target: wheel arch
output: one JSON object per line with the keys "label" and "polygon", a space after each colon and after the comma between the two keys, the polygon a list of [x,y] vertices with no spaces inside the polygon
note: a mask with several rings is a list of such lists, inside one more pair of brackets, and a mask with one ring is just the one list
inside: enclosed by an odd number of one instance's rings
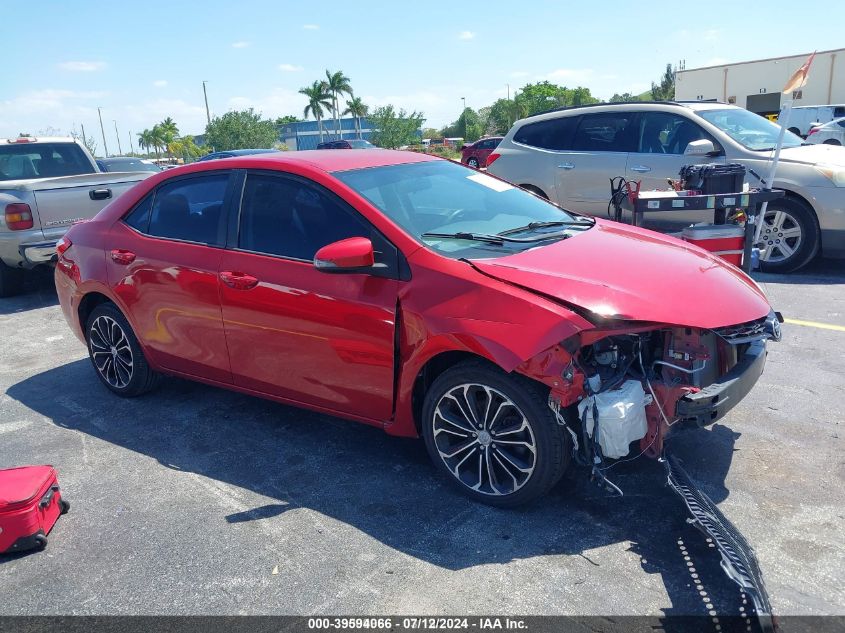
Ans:
{"label": "wheel arch", "polygon": [[103,293],[96,291],[92,291],[85,294],[80,301],[77,311],[77,315],[79,322],[80,329],[84,332],[90,315],[96,307],[105,303],[114,303],[114,301]]}

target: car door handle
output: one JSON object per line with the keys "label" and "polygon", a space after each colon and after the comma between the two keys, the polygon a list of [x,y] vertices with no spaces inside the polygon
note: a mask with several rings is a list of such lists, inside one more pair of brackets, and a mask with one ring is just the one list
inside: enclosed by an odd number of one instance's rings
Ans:
{"label": "car door handle", "polygon": [[126,265],[130,264],[136,260],[136,254],[130,251],[121,249],[115,249],[110,252],[111,259],[116,263],[122,265]]}
{"label": "car door handle", "polygon": [[89,190],[89,196],[91,200],[101,200],[108,199],[112,197],[112,190],[107,188],[97,189]]}
{"label": "car door handle", "polygon": [[569,162],[564,162],[566,163],[562,163],[558,164],[558,168],[566,170],[569,170],[574,169],[575,165],[574,164]]}
{"label": "car door handle", "polygon": [[651,171],[651,168],[647,166],[642,165],[638,165],[630,168],[632,172],[633,171],[639,173],[646,173]]}
{"label": "car door handle", "polygon": [[255,287],[258,283],[258,279],[255,277],[241,272],[231,271],[223,271],[219,273],[220,279],[227,285],[232,288],[238,290],[248,290]]}

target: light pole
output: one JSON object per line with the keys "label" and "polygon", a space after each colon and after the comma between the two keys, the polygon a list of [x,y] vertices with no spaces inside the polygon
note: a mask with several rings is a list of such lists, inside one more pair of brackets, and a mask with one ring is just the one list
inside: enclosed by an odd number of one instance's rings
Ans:
{"label": "light pole", "polygon": [[462,116],[464,124],[463,137],[464,141],[466,140],[467,132],[466,109],[465,97],[461,97],[463,105]]}
{"label": "light pole", "polygon": [[119,151],[119,155],[122,155],[122,149],[121,144],[119,138],[119,134],[116,122],[116,120],[113,120]]}
{"label": "light pole", "polygon": [[203,89],[204,95],[205,105],[207,116],[207,121],[210,125],[211,120],[210,119],[210,113],[208,104],[207,95],[206,85],[207,81],[203,79],[202,85],[203,83]]}
{"label": "light pole", "polygon": [[134,147],[132,139],[132,134],[131,129],[128,133],[128,136],[130,144],[131,154],[134,154]]}
{"label": "light pole", "polygon": [[101,109],[102,108],[98,107],[98,113],[99,121],[101,129],[101,133],[104,145],[104,156],[107,158],[109,155],[107,147],[106,138],[104,132],[103,121],[102,123]]}

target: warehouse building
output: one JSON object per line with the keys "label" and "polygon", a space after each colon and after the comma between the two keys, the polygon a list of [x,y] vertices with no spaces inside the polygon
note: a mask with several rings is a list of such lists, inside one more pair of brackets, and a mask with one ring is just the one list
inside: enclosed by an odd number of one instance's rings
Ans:
{"label": "warehouse building", "polygon": [[[307,120],[284,125],[279,127],[279,140],[291,150],[300,150],[315,149],[321,137],[317,121]],[[359,120],[360,135],[356,129],[356,122],[354,118],[340,118],[340,131],[335,128],[336,121],[330,118],[322,120],[322,141],[338,140],[342,138],[349,140],[359,138],[370,141],[373,131],[371,124],[365,116]]]}
{"label": "warehouse building", "polygon": [[[810,52],[796,55],[676,71],[675,99],[682,100],[718,101],[737,105],[764,116],[773,116],[779,112],[783,100],[789,97],[780,93],[789,77],[809,58]],[[811,105],[845,104],[845,48],[817,52],[809,73],[807,84],[793,95],[794,106]]]}

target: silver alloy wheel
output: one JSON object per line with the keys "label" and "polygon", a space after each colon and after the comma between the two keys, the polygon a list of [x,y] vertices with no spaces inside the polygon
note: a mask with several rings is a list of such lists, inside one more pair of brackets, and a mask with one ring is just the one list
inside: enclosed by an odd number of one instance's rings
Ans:
{"label": "silver alloy wheel", "polygon": [[536,444],[533,432],[525,416],[516,404],[501,392],[486,385],[467,383],[452,388],[440,398],[435,408],[432,421],[434,442],[441,459],[456,478],[470,489],[486,495],[497,496],[512,494],[524,486],[532,476],[536,465]]}
{"label": "silver alloy wheel", "polygon": [[479,164],[478,160],[474,158],[470,158],[467,163],[470,167],[474,168],[478,168]]}
{"label": "silver alloy wheel", "polygon": [[95,366],[102,377],[109,385],[119,389],[126,387],[132,379],[133,371],[133,357],[132,350],[127,337],[121,326],[112,318],[108,316],[100,316],[92,324],[89,331],[89,342],[90,352]]}
{"label": "silver alloy wheel", "polygon": [[767,211],[765,215],[759,241],[757,246],[760,250],[760,261],[773,263],[781,262],[793,256],[801,246],[803,240],[802,229],[794,216],[787,211],[776,209]]}

